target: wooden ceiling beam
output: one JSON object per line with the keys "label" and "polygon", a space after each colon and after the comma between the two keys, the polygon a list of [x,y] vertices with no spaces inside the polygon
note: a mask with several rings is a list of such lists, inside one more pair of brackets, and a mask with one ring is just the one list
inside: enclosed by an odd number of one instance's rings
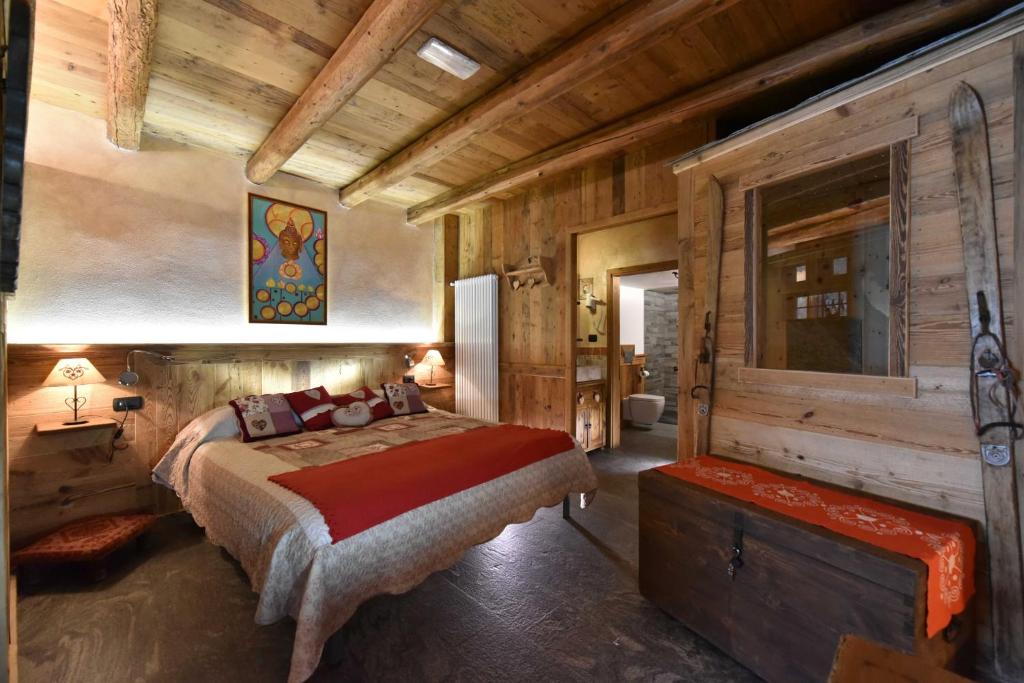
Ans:
{"label": "wooden ceiling beam", "polygon": [[551,100],[648,48],[682,29],[695,24],[735,4],[738,0],[634,0],[623,7],[593,24],[573,39],[523,70],[500,86],[427,133],[341,190],[340,201],[345,206],[354,206],[453,153],[479,135],[493,130]]}
{"label": "wooden ceiling beam", "polygon": [[466,205],[515,188],[535,180],[577,167],[658,135],[681,123],[714,113],[736,104],[765,89],[819,74],[853,59],[871,55],[998,9],[1005,4],[994,0],[967,0],[951,3],[946,0],[918,0],[860,22],[780,56],[735,73],[592,132],[496,170],[472,182],[408,209],[408,222],[422,223]]}
{"label": "wooden ceiling beam", "polygon": [[108,55],[106,81],[107,107],[107,138],[117,147],[129,150],[138,150],[140,146],[144,114],[149,85],[149,78],[157,19],[157,0],[108,0]]}
{"label": "wooden ceiling beam", "polygon": [[442,4],[444,0],[374,0],[322,69],[252,156],[246,166],[246,176],[253,183],[262,184],[271,178],[296,152],[301,146],[351,99]]}

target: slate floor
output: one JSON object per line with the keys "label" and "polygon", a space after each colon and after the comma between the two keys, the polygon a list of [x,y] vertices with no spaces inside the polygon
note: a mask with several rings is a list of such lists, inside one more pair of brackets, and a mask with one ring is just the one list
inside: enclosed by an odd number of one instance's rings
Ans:
{"label": "slate floor", "polygon": [[[689,681],[705,683],[757,681],[753,675],[643,599],[637,592],[637,472],[674,459],[673,431],[657,428],[649,432],[626,431],[622,449],[597,452],[591,457],[602,487],[594,505],[584,512],[574,508],[572,524],[561,519],[559,508],[542,509],[530,523],[509,527],[499,538],[469,551],[459,563],[402,596],[381,596],[364,604],[344,629],[344,654],[337,668],[320,667],[315,681]],[[253,624],[256,598],[238,564],[209,542],[184,512],[161,520],[146,548],[94,586],[59,579],[18,600],[20,680],[27,682],[214,681],[285,681],[294,626],[290,620],[264,627]]]}

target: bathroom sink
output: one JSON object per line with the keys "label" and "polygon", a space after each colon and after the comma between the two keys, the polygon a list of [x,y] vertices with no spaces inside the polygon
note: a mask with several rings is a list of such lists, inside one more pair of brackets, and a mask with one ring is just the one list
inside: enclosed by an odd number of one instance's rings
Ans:
{"label": "bathroom sink", "polygon": [[576,381],[579,382],[598,380],[602,379],[603,369],[600,365],[590,365],[588,366],[577,366],[576,371]]}

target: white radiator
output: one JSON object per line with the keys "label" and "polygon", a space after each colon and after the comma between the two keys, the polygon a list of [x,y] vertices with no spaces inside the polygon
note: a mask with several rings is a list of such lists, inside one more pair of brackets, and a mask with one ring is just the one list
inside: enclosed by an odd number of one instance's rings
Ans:
{"label": "white radiator", "polygon": [[455,378],[456,412],[462,415],[493,422],[498,422],[498,277],[492,274],[455,281]]}

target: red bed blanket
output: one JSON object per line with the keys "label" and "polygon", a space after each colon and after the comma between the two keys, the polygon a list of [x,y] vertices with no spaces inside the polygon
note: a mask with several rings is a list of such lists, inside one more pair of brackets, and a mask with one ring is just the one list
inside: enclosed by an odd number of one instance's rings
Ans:
{"label": "red bed blanket", "polygon": [[322,513],[335,543],[416,508],[481,484],[573,448],[573,438],[563,432],[512,425],[498,425],[394,447],[384,451],[324,465],[309,467],[272,476],[270,480],[307,499]]}
{"label": "red bed blanket", "polygon": [[928,566],[927,635],[931,638],[951,622],[952,616],[963,611],[974,590],[974,569],[975,541],[972,529],[965,523],[915,511],[789,477],[778,475],[759,468],[709,456],[700,456],[690,460],[657,468],[661,472],[757,505],[781,514],[923,561]]}

